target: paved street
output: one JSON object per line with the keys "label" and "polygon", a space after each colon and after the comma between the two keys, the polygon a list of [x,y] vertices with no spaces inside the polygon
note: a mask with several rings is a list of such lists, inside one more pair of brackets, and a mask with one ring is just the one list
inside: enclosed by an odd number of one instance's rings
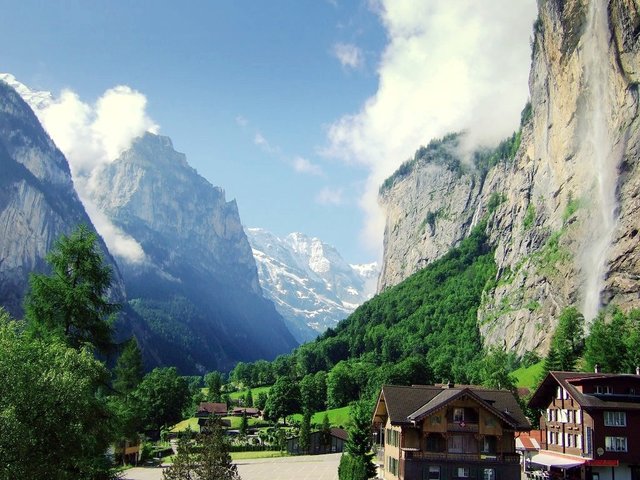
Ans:
{"label": "paved street", "polygon": [[[338,480],[337,472],[341,454],[337,454],[259,459],[240,460],[236,463],[242,480]],[[125,473],[124,480],[161,480],[163,468],[151,467],[149,468],[132,468]]]}

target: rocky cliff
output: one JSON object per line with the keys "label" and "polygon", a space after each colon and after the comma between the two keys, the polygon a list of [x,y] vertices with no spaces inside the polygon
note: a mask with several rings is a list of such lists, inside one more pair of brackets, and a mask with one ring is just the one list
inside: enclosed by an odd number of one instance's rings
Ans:
{"label": "rocky cliff", "polygon": [[184,155],[175,151],[169,138],[148,133],[138,139],[114,162],[104,165],[91,178],[91,199],[113,224],[137,241],[144,251],[144,258],[140,263],[119,259],[131,306],[145,321],[151,332],[161,337],[163,345],[158,354],[158,363],[176,365],[186,372],[199,372],[216,368],[222,370],[231,368],[236,361],[249,361],[263,358],[270,359],[295,347],[296,343],[272,303],[263,297],[251,248],[243,229],[235,201],[227,202],[223,190],[213,186],[189,166]]}
{"label": "rocky cliff", "polygon": [[[29,272],[47,272],[47,265],[44,258],[60,235],[69,233],[81,222],[92,228],[92,224],[74,188],[68,163],[41,126],[31,109],[14,89],[0,80],[0,305],[17,317],[22,317],[22,300],[27,289]],[[114,270],[113,296],[121,301],[124,297],[124,289],[118,270],[101,239],[100,241],[105,258]]]}
{"label": "rocky cliff", "polygon": [[292,233],[282,239],[263,229],[257,228],[248,228],[247,233],[258,267],[261,286],[267,297],[274,301],[277,309],[287,321],[288,328],[301,343],[312,339],[350,314],[359,305],[370,298],[375,290],[375,284],[378,273],[377,264],[351,265],[347,263],[336,249],[317,238],[312,238],[300,233]]}
{"label": "rocky cliff", "polygon": [[531,103],[523,113],[523,121],[511,153],[503,149],[497,162],[465,164],[452,144],[450,150],[439,148],[430,158],[421,148],[413,161],[403,166],[381,189],[381,202],[387,213],[384,260],[380,288],[394,284],[436,258],[458,242],[481,217],[488,216],[488,230],[495,248],[495,259],[499,269],[497,288],[487,293],[477,317],[485,344],[504,346],[521,354],[531,349],[545,353],[559,313],[566,305],[577,305],[589,322],[601,308],[617,305],[625,309],[640,306],[640,254],[637,234],[640,223],[640,122],[638,118],[640,34],[640,6],[634,0],[612,0],[608,3],[597,0],[541,0],[534,31],[530,88]]}

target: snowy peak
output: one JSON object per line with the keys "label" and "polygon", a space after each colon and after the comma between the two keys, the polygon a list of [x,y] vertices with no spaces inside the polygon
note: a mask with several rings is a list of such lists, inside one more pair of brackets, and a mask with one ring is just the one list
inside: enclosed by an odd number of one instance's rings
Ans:
{"label": "snowy peak", "polygon": [[35,112],[51,104],[54,100],[51,92],[45,91],[34,91],[16,79],[13,75],[6,73],[0,73],[0,80],[3,81],[13,88]]}
{"label": "snowy peak", "polygon": [[290,329],[299,341],[308,341],[346,317],[359,305],[371,297],[375,292],[379,269],[376,263],[353,266],[347,263],[336,249],[316,238],[299,233],[292,233],[283,238],[278,237],[272,233],[260,228],[247,228],[246,232],[258,267],[260,283],[265,295],[273,301],[279,311],[287,321]]}

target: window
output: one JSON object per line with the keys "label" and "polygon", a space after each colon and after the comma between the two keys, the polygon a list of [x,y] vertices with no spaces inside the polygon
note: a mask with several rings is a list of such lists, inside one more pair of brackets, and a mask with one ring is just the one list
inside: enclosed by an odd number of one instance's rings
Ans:
{"label": "window", "polygon": [[463,451],[463,436],[459,435],[454,435],[449,437],[448,452],[453,453],[462,453]]}
{"label": "window", "polygon": [[562,410],[558,410],[558,421],[562,423],[568,423],[568,410],[566,409],[560,409]]}
{"label": "window", "polygon": [[483,480],[495,480],[496,478],[495,469],[491,468],[485,468],[483,471]]}
{"label": "window", "polygon": [[576,410],[575,415],[575,423],[577,424],[581,424],[581,419],[582,415],[581,414],[581,410]]}
{"label": "window", "polygon": [[611,437],[607,436],[605,439],[605,447],[607,451],[622,452],[627,452],[627,437]]}
{"label": "window", "polygon": [[605,386],[600,385],[596,386],[596,393],[599,394],[612,394],[613,392],[611,386]]}
{"label": "window", "polygon": [[580,434],[576,435],[575,443],[575,447],[578,448],[582,449],[582,436],[583,435]]}
{"label": "window", "polygon": [[468,467],[458,467],[457,470],[457,478],[468,478],[469,476],[470,471]]}
{"label": "window", "polygon": [[612,411],[604,411],[604,422],[605,426],[626,426],[626,412]]}
{"label": "window", "polygon": [[551,420],[551,410],[549,409],[547,409],[547,421],[550,422]]}
{"label": "window", "polygon": [[385,439],[387,444],[390,445],[395,446],[399,446],[399,434],[398,430],[386,429],[386,434]]}
{"label": "window", "polygon": [[398,459],[397,459],[393,457],[388,457],[388,464],[387,462],[388,470],[389,472],[396,476],[398,475],[398,463],[399,463]]}
{"label": "window", "polygon": [[463,422],[464,420],[464,409],[462,408],[454,408],[453,417],[453,422]]}
{"label": "window", "polygon": [[497,443],[496,441],[496,437],[492,436],[485,436],[483,439],[482,452],[485,453],[495,453],[497,449],[496,447]]}
{"label": "window", "polygon": [[558,386],[557,388],[556,397],[558,399],[562,399],[562,391],[563,391],[562,387]]}
{"label": "window", "polygon": [[431,480],[440,480],[440,466],[429,466],[428,469],[428,479]]}
{"label": "window", "polygon": [[573,434],[566,433],[567,438],[566,439],[566,446],[569,447],[573,447],[574,444],[573,439]]}
{"label": "window", "polygon": [[444,438],[440,435],[436,434],[429,434],[426,439],[426,450],[430,452],[445,452],[445,442]]}

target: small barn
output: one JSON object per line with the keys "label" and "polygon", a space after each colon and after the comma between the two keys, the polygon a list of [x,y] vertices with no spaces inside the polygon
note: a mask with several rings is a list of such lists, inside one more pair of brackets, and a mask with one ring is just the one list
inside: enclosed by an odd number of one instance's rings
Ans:
{"label": "small barn", "polygon": [[305,452],[300,449],[299,442],[299,437],[292,437],[287,440],[286,448],[288,453],[295,455],[311,454],[310,455],[320,454],[337,453],[342,452],[348,436],[347,432],[343,429],[335,428],[331,428],[329,432],[317,431],[310,434],[309,450]]}

